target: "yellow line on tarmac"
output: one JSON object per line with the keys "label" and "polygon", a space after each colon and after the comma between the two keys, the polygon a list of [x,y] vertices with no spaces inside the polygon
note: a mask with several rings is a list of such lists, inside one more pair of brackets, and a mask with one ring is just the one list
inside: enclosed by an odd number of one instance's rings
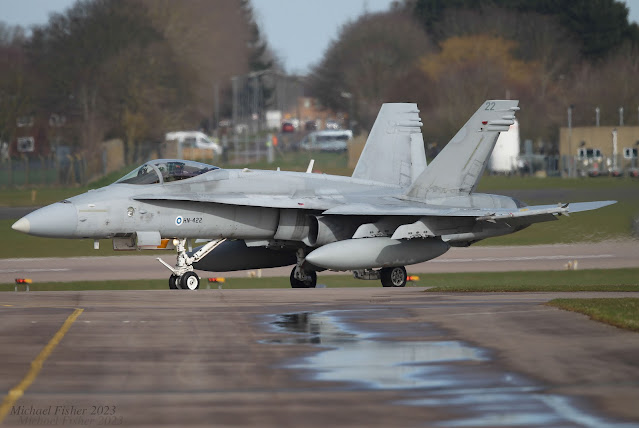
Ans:
{"label": "yellow line on tarmac", "polygon": [[20,383],[10,390],[0,406],[0,424],[1,424],[15,402],[22,397],[25,391],[33,382],[42,368],[44,362],[62,339],[73,323],[80,315],[84,309],[76,308],[72,314],[65,321],[62,326],[48,343],[31,363],[31,367],[27,374]]}

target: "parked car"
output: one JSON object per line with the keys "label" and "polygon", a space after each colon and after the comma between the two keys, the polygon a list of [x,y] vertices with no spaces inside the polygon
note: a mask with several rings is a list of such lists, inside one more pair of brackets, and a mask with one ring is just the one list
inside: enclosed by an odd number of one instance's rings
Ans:
{"label": "parked car", "polygon": [[284,133],[291,133],[295,132],[295,128],[292,122],[283,122],[281,132]]}
{"label": "parked car", "polygon": [[340,125],[339,124],[336,120],[331,119],[327,119],[329,120],[326,120],[325,127],[327,130],[338,130],[340,129]]}
{"label": "parked car", "polygon": [[325,130],[323,131],[317,131],[309,133],[299,144],[299,147],[303,150],[329,152],[343,152],[348,150],[348,143],[353,137],[352,130]]}
{"label": "parked car", "polygon": [[305,130],[308,131],[315,131],[318,129],[317,122],[314,120],[310,120],[305,122]]}
{"label": "parked car", "polygon": [[211,149],[216,155],[222,155],[222,149],[219,144],[213,141],[205,134],[199,131],[178,131],[176,132],[170,132],[165,135],[165,140],[168,141],[175,140],[184,148]]}

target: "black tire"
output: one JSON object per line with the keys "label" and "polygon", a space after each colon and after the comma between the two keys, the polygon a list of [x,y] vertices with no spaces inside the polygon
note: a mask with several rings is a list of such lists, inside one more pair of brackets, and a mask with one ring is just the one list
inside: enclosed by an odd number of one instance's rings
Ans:
{"label": "black tire", "polygon": [[173,290],[178,289],[180,289],[180,287],[178,287],[179,280],[177,276],[175,275],[171,275],[169,279],[169,288]]}
{"label": "black tire", "polygon": [[186,272],[180,279],[180,284],[182,289],[186,289],[193,290],[199,289],[200,281],[198,275],[194,272]]}
{"label": "black tire", "polygon": [[405,287],[407,280],[407,273],[405,267],[401,266],[396,267],[382,268],[380,273],[382,285],[385,287]]}
{"label": "black tire", "polygon": [[308,276],[312,277],[310,281],[301,281],[295,278],[294,273],[295,275],[295,268],[292,269],[290,276],[290,283],[292,288],[315,288],[317,281],[317,273],[314,271],[308,272]]}
{"label": "black tire", "polygon": [[290,283],[292,288],[301,288],[300,285],[300,281],[299,281],[294,277],[295,269],[294,267],[290,275]]}
{"label": "black tire", "polygon": [[311,278],[310,281],[308,281],[304,282],[305,289],[306,288],[315,288],[317,283],[317,273],[314,271],[310,271],[312,272],[308,272],[308,274],[310,277]]}

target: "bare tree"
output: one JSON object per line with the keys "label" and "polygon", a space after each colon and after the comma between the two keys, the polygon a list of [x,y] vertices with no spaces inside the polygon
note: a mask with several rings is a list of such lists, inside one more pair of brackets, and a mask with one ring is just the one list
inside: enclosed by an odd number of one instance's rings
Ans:
{"label": "bare tree", "polygon": [[0,142],[11,142],[15,136],[15,126],[17,117],[28,113],[34,108],[31,102],[32,92],[26,81],[28,72],[26,67],[23,47],[25,36],[24,31],[20,26],[13,27],[0,21]]}
{"label": "bare tree", "polygon": [[639,75],[639,52],[635,49],[623,49],[604,63],[594,65],[587,63],[582,63],[570,77],[565,81],[564,106],[574,104],[573,123],[577,126],[593,126],[595,122],[595,108],[600,107],[601,124],[611,126],[619,124],[619,107],[624,107],[626,114],[626,124],[637,123],[637,109],[639,105],[639,87],[633,77]]}
{"label": "bare tree", "polygon": [[[433,45],[424,32],[411,17],[400,12],[394,11],[365,15],[343,27],[337,39],[330,45],[321,62],[312,69],[310,83],[313,92],[326,107],[347,112],[352,99],[355,114],[363,126],[367,128],[371,126],[381,103],[394,100],[391,89],[396,81],[410,74],[420,57],[433,50]],[[351,94],[351,99],[342,97],[345,92]]]}
{"label": "bare tree", "polygon": [[46,113],[61,112],[70,118],[79,131],[81,146],[92,153],[109,127],[104,118],[102,100],[111,78],[110,69],[104,66],[110,59],[133,46],[146,46],[162,37],[147,23],[144,9],[122,0],[93,0],[89,1],[79,1],[65,13],[53,15],[46,25],[35,28],[26,46],[30,62],[36,71],[38,80],[46,83],[46,88],[38,89],[36,102]]}
{"label": "bare tree", "polygon": [[228,115],[230,108],[231,76],[241,75],[257,69],[269,68],[274,57],[261,37],[258,26],[254,21],[250,4],[247,0],[194,0],[184,1],[162,0],[130,0],[147,6],[154,27],[163,34],[171,47],[177,64],[190,79],[193,97],[186,115],[191,118],[191,125],[195,120],[210,117],[214,109],[214,91],[217,86],[220,95],[226,95],[221,106]]}

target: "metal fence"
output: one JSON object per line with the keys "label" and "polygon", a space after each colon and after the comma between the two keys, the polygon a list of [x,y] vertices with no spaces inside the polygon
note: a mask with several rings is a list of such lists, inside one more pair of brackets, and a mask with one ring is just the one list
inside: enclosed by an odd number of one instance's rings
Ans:
{"label": "metal fence", "polygon": [[224,152],[223,157],[223,161],[231,161],[232,156],[232,163],[245,164],[257,162],[265,158],[269,163],[273,163],[274,153],[274,149],[271,138],[259,135],[253,136],[245,136],[241,137],[236,134],[227,141],[223,141]]}
{"label": "metal fence", "polygon": [[[78,155],[27,157],[7,159],[0,163],[0,187],[5,188],[50,185],[61,185],[66,186],[85,185],[93,178],[99,177],[107,172],[106,159],[106,151],[90,158]],[[568,156],[521,155],[518,159],[518,168],[514,173],[521,175],[532,175],[574,177],[620,176],[639,177],[639,161],[635,158],[629,160],[620,155],[616,159],[604,156],[590,159]],[[221,138],[224,149],[221,159],[222,163],[239,165],[257,162],[264,160],[271,164],[274,160],[275,152],[290,149],[290,145],[281,141],[279,147],[274,147],[269,136],[240,136],[236,135],[229,138]],[[190,158],[189,154],[185,152],[185,158]]]}
{"label": "metal fence", "polygon": [[636,157],[627,158],[619,154],[615,156],[580,157],[578,156],[563,156],[561,165],[562,171],[562,176],[573,177],[584,177],[588,176],[592,177],[603,176],[628,176],[635,177],[639,176],[639,164]]}
{"label": "metal fence", "polygon": [[81,156],[75,156],[69,155],[62,157],[52,155],[50,156],[11,158],[7,159],[0,164],[0,187],[18,187],[36,185],[79,185],[86,184],[87,180],[87,163],[85,158]]}
{"label": "metal fence", "polygon": [[577,156],[557,155],[546,155],[533,154],[529,155],[520,155],[511,163],[518,166],[509,174],[526,175],[532,175],[554,177],[587,177],[610,176],[620,176],[639,177],[639,163],[636,158],[628,159],[619,154],[615,157],[611,156],[599,156],[595,158],[585,158]]}

